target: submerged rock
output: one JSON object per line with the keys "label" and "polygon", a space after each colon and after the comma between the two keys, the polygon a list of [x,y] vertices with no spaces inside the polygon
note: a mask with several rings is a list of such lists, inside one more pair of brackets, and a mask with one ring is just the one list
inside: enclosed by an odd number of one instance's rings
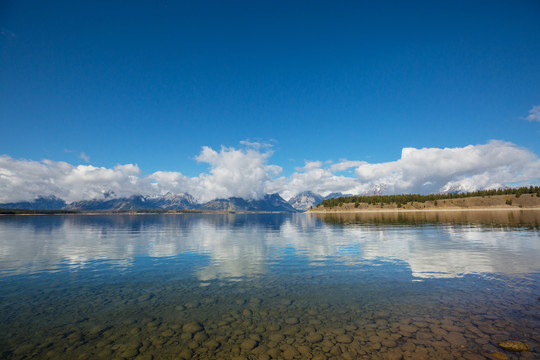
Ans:
{"label": "submerged rock", "polygon": [[240,344],[240,347],[245,350],[248,351],[249,351],[255,348],[258,344],[258,342],[254,340],[250,339],[248,339],[246,340]]}
{"label": "submerged rock", "polygon": [[352,342],[353,340],[352,336],[348,335],[340,335],[336,337],[336,341],[339,343],[345,343],[347,344]]}
{"label": "submerged rock", "polygon": [[183,331],[189,333],[195,333],[203,330],[204,328],[200,323],[196,322],[190,322],[192,323],[188,323],[183,326]]}
{"label": "submerged rock", "polygon": [[286,323],[290,325],[295,325],[299,323],[299,319],[295,317],[290,317],[285,320]]}
{"label": "submerged rock", "polygon": [[504,349],[511,351],[518,352],[529,351],[531,350],[530,346],[521,342],[517,341],[502,341],[504,342],[499,342],[498,345]]}
{"label": "submerged rock", "polygon": [[273,334],[269,336],[269,340],[274,342],[278,343],[284,340],[285,337],[281,334]]}
{"label": "submerged rock", "polygon": [[323,336],[321,334],[317,333],[312,333],[306,336],[306,340],[311,343],[317,343],[323,340]]}
{"label": "submerged rock", "polygon": [[490,354],[490,357],[494,359],[501,360],[508,360],[508,357],[503,353],[499,352],[495,352],[495,353]]}

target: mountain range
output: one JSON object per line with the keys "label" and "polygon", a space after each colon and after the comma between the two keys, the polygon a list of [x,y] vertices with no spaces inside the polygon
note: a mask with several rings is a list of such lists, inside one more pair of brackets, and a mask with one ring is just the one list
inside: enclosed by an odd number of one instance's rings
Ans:
{"label": "mountain range", "polygon": [[168,193],[162,196],[149,196],[137,195],[125,198],[99,199],[87,200],[75,202],[66,205],[63,209],[66,210],[123,210],[146,209],[176,210],[193,209],[197,208],[198,204],[192,196],[188,194],[176,194]]}
{"label": "mountain range", "polygon": [[279,194],[267,194],[261,199],[245,199],[238,197],[233,197],[225,199],[215,199],[205,203],[198,203],[190,194],[176,194],[170,193],[160,196],[154,196],[136,195],[128,197],[115,197],[115,193],[107,193],[103,199],[96,199],[79,201],[68,203],[62,199],[54,196],[45,197],[41,196],[31,201],[26,201],[0,204],[0,208],[5,209],[50,210],[69,210],[102,211],[135,210],[141,209],[176,210],[234,211],[282,211],[289,212],[304,211],[318,204],[325,199],[343,196],[352,196],[348,194],[332,193],[325,197],[310,191],[305,191],[294,196],[289,201],[285,201]]}
{"label": "mountain range", "polygon": [[175,194],[169,193],[162,196],[152,196],[136,195],[129,197],[110,198],[110,196],[103,199],[96,199],[79,201],[68,203],[61,199],[55,196],[45,197],[41,196],[32,201],[26,201],[0,204],[0,208],[5,209],[50,210],[70,210],[103,211],[134,210],[140,209],[177,210],[196,210],[219,211],[277,211],[294,212],[299,211],[294,208],[278,194],[267,194],[262,199],[254,200],[248,200],[237,197],[233,197],[226,199],[217,199],[201,204],[197,203],[191,195],[187,194]]}
{"label": "mountain range", "polygon": [[296,212],[297,210],[284,200],[278,193],[274,194],[268,194],[259,200],[247,200],[237,197],[233,197],[226,199],[216,199],[201,205],[197,208],[202,210],[225,211],[279,211]]}

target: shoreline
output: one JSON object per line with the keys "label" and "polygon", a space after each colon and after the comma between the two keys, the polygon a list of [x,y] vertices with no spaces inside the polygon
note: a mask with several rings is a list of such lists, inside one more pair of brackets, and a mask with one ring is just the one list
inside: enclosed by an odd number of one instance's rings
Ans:
{"label": "shoreline", "polygon": [[449,208],[439,209],[435,208],[419,209],[398,209],[400,208],[392,209],[369,209],[353,210],[349,209],[345,210],[309,210],[305,213],[321,214],[352,213],[366,213],[389,212],[399,212],[403,213],[418,212],[452,212],[475,211],[535,211],[533,210],[540,211],[540,207],[525,207],[521,208],[517,207],[486,207],[482,208]]}
{"label": "shoreline", "polygon": [[64,213],[60,212],[55,212],[54,210],[50,210],[50,212],[37,210],[33,213],[34,209],[27,212],[22,211],[13,213],[0,212],[0,216],[18,216],[41,215],[61,215],[66,216],[89,215],[194,215],[219,214],[223,215],[236,214],[284,214],[307,213],[301,211],[297,212],[281,211],[200,211],[170,212],[166,211],[162,212],[153,212],[149,211],[133,212],[127,211],[123,212],[105,211],[101,212],[97,211],[92,211],[84,212],[86,211],[68,212]]}
{"label": "shoreline", "polygon": [[0,216],[18,216],[41,215],[61,215],[66,216],[89,215],[206,215],[255,214],[336,214],[367,213],[408,213],[431,212],[463,212],[508,211],[540,211],[540,207],[510,207],[506,208],[502,207],[486,207],[484,208],[449,208],[439,209],[435,208],[417,209],[368,209],[354,210],[350,209],[342,210],[311,210],[294,212],[278,211],[209,211],[199,212],[195,211],[191,212],[106,212],[97,212],[93,211],[87,212],[82,211],[70,213],[53,212],[40,212],[34,213],[30,212],[10,213],[0,213]]}

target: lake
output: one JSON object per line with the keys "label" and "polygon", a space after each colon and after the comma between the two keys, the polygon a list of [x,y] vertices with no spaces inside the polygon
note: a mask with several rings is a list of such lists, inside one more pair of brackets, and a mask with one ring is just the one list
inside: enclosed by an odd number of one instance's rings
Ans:
{"label": "lake", "polygon": [[[505,211],[327,214],[233,214],[0,216],[0,350],[2,359],[402,359],[534,359],[540,356],[540,211]],[[520,353],[506,351],[496,344],[513,339],[530,345],[531,351]]]}

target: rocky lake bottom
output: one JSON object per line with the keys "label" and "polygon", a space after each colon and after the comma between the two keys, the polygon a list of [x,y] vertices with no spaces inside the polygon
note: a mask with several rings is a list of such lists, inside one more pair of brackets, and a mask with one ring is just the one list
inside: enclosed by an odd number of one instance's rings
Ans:
{"label": "rocky lake bottom", "polygon": [[[409,224],[350,220],[340,221],[288,215],[253,217],[167,217],[163,215],[115,218],[35,217],[0,219],[1,270],[0,283],[0,356],[4,359],[436,359],[535,359],[540,357],[540,276],[538,227],[529,223],[511,227],[506,224],[447,223]],[[518,341],[529,346],[529,351],[509,351],[498,345],[504,341]]]}

